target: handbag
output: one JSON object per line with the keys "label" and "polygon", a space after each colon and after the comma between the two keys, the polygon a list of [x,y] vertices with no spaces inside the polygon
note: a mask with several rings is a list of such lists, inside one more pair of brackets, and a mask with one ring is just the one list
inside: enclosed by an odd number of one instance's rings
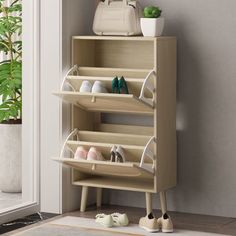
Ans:
{"label": "handbag", "polygon": [[93,30],[95,34],[100,35],[119,35],[126,36],[139,35],[141,34],[140,19],[142,16],[142,10],[138,2],[134,0],[130,1],[130,0],[115,1],[111,0],[106,0],[100,2],[97,7],[95,14],[93,25]]}

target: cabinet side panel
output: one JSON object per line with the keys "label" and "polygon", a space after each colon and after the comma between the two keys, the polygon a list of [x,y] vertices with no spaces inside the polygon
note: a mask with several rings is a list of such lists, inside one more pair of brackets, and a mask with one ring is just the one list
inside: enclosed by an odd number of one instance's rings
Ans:
{"label": "cabinet side panel", "polygon": [[176,39],[170,39],[166,40],[157,40],[157,72],[158,76],[157,83],[157,109],[156,114],[157,136],[157,190],[160,191],[173,187],[176,185],[177,166],[176,155],[177,150],[176,145],[176,77],[177,71],[176,66]]}
{"label": "cabinet side panel", "polygon": [[97,67],[125,68],[144,69],[153,69],[153,41],[138,41],[134,40],[130,41],[124,40],[97,40],[95,47],[95,63]]}
{"label": "cabinet side panel", "polygon": [[72,39],[72,63],[73,65],[77,64],[79,66],[89,66],[87,67],[95,66],[94,56],[95,48],[95,42],[92,40],[84,40]]}
{"label": "cabinet side panel", "polygon": [[80,108],[76,106],[72,106],[72,131],[74,128],[78,128],[80,130],[86,130],[91,131],[93,130],[94,122],[94,113],[85,111]]}

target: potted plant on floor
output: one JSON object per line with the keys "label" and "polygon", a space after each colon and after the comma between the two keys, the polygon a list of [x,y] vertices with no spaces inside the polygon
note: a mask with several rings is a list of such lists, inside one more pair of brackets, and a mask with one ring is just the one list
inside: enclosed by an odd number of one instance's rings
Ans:
{"label": "potted plant on floor", "polygon": [[152,37],[161,36],[164,28],[164,19],[165,18],[161,17],[162,10],[158,7],[153,6],[149,6],[144,8],[144,18],[141,18],[141,26],[142,32],[144,36],[150,36]]}
{"label": "potted plant on floor", "polygon": [[12,1],[9,5],[8,2],[10,1],[0,0],[0,190],[6,192],[21,192],[21,147],[22,101],[22,42],[20,39],[22,31],[22,21],[21,17],[22,9],[21,1],[19,0]]}

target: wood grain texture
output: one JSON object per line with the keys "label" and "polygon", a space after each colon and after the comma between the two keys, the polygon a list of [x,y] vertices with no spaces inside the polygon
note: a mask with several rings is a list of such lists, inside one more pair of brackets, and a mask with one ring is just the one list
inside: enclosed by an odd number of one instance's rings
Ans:
{"label": "wood grain texture", "polygon": [[157,156],[157,191],[160,192],[175,186],[176,184],[176,172],[177,168],[176,161],[177,163],[176,157],[177,153],[176,146],[176,82],[176,39],[166,41],[164,40],[160,41],[156,40],[157,48],[157,76],[158,74],[157,83],[156,105],[155,114],[155,120],[154,118],[156,136],[157,140],[157,148],[156,152]]}
{"label": "wood grain texture", "polygon": [[80,186],[99,187],[99,188],[110,189],[124,190],[142,192],[149,192],[153,193],[154,191],[153,187],[154,183],[151,181],[137,181],[132,178],[128,178],[126,177],[125,179],[121,178],[114,178],[108,177],[110,178],[104,177],[88,177],[90,178],[85,178],[81,180],[73,182],[73,185]]}
{"label": "wood grain texture", "polygon": [[[140,167],[138,162],[129,162],[121,163],[106,161],[96,161],[78,160],[71,158],[54,158],[54,160],[59,162],[65,165],[75,168],[81,172],[86,174],[93,175],[101,176],[116,177],[120,178],[118,177],[136,178],[136,181],[139,181],[141,179],[153,179],[153,174],[146,170]],[[104,181],[104,184],[106,184],[106,181]],[[151,166],[149,163],[150,168],[151,170]]]}
{"label": "wood grain texture", "polygon": [[130,78],[145,78],[150,71],[150,69],[145,69],[137,68],[133,69],[129,68],[116,68],[98,67],[84,67],[77,65],[79,66],[78,71],[79,69],[79,75],[84,76],[106,77],[112,77],[117,76],[121,77],[122,76]]}
{"label": "wood grain texture", "polygon": [[154,131],[153,127],[129,125],[110,124],[105,124],[101,123],[96,125],[96,129],[97,131],[106,132],[122,133],[126,134],[135,135],[141,135],[152,136],[154,135]]}
{"label": "wood grain texture", "polygon": [[88,93],[72,92],[68,91],[66,92],[56,92],[53,94],[59,97],[65,101],[77,106],[86,111],[98,112],[119,113],[142,114],[153,115],[153,109],[149,105],[145,104],[132,94],[124,94],[98,93]]}

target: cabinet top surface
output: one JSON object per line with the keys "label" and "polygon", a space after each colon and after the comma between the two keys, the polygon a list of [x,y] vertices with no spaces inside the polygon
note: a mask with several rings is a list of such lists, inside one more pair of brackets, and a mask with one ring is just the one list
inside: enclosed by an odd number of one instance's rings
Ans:
{"label": "cabinet top surface", "polygon": [[90,35],[92,36],[75,36],[71,37],[74,39],[89,40],[121,40],[140,41],[150,41],[163,40],[176,39],[176,37],[172,36],[153,37],[135,36],[128,36],[130,37],[122,36],[96,36]]}

